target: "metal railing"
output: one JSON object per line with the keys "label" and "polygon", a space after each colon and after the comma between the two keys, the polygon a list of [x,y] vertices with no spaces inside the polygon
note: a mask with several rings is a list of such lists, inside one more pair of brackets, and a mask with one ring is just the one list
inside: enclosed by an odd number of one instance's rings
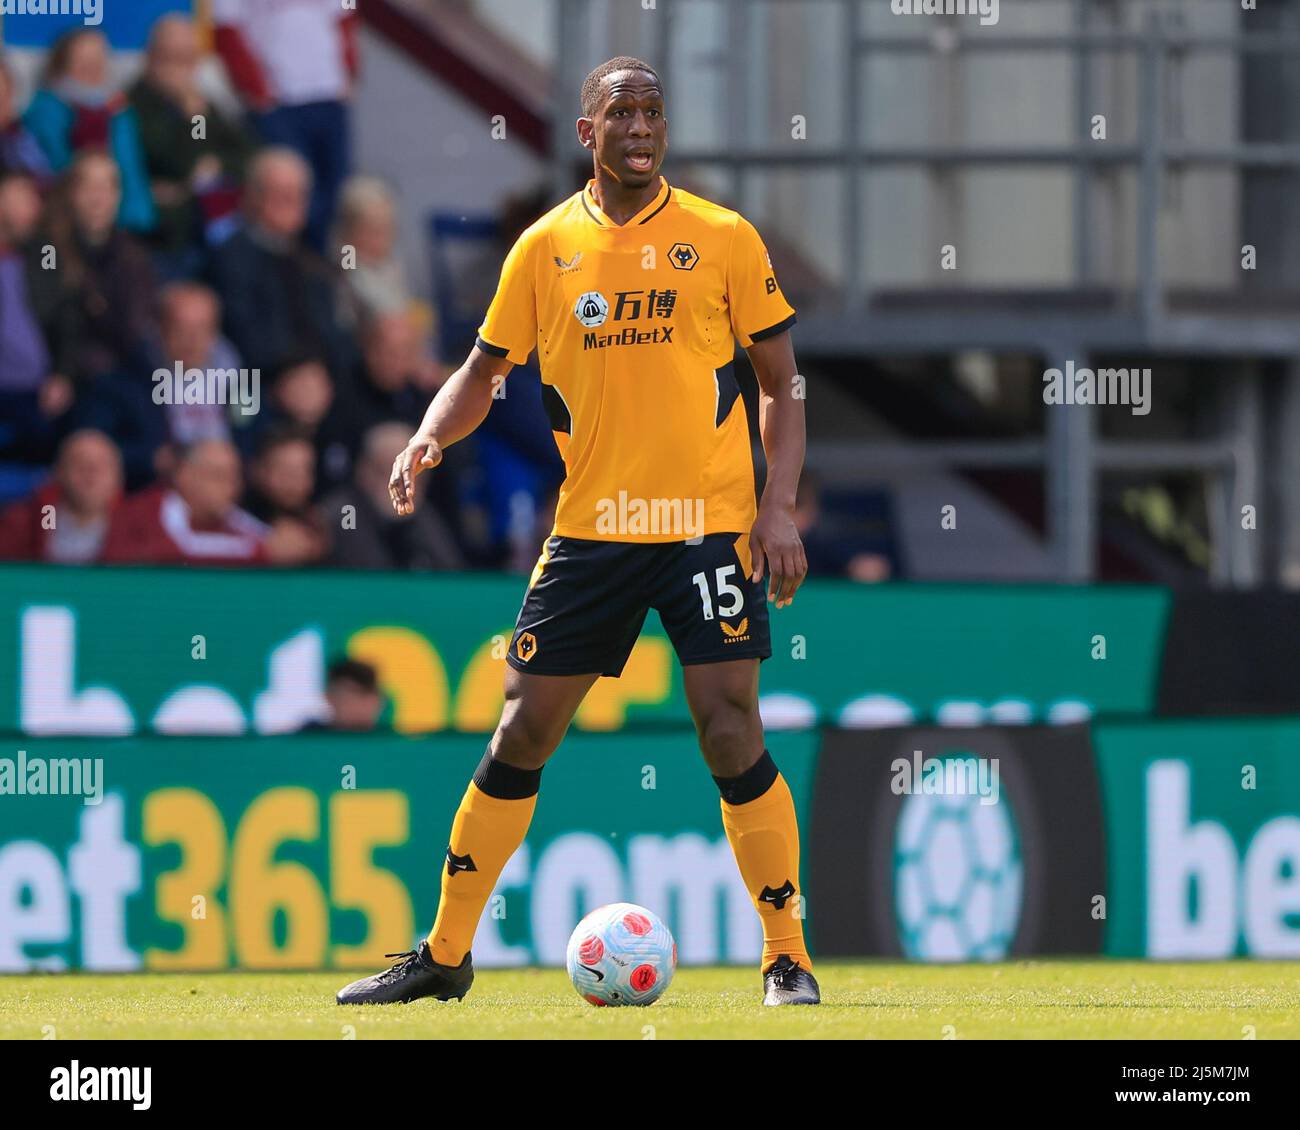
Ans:
{"label": "metal railing", "polygon": [[[1145,5],[1139,32],[1097,28],[1097,0],[1072,0],[1072,29],[1054,34],[1008,34],[961,19],[935,20],[925,34],[869,35],[859,0],[841,0],[844,143],[838,148],[751,146],[744,76],[779,61],[747,56],[747,0],[713,0],[723,5],[730,43],[719,61],[728,74],[724,142],[719,147],[673,147],[672,164],[727,172],[733,200],[745,200],[748,178],[764,171],[800,169],[839,173],[842,241],[849,250],[842,289],[833,302],[804,321],[800,356],[953,352],[974,347],[1037,352],[1049,366],[1084,365],[1101,350],[1256,358],[1300,356],[1300,312],[1189,314],[1172,310],[1162,264],[1160,222],[1165,182],[1171,171],[1218,168],[1239,171],[1300,171],[1300,143],[1191,144],[1168,136],[1165,126],[1174,96],[1166,80],[1170,58],[1218,55],[1247,59],[1300,57],[1298,31],[1190,33],[1172,8],[1155,0]],[[1100,311],[1058,300],[1050,310],[1031,301],[972,312],[933,302],[927,307],[878,308],[863,266],[870,243],[867,173],[896,166],[940,171],[1021,166],[1064,169],[1072,174],[1073,285],[1081,292],[1096,287],[1094,185],[1102,171],[1127,170],[1138,177],[1136,286],[1121,308]],[[1224,431],[1215,438],[1157,445],[1108,442],[1097,436],[1095,412],[1060,409],[1049,411],[1044,441],[864,445],[857,453],[861,470],[1041,466],[1047,479],[1049,543],[1063,580],[1089,580],[1095,568],[1099,475],[1110,472],[1195,472],[1207,476],[1214,547],[1212,578],[1247,585],[1262,578],[1258,540],[1241,538],[1236,515],[1258,496],[1265,475],[1259,374],[1241,369],[1225,386]],[[1063,145],[868,145],[856,125],[871,60],[879,55],[963,54],[1068,52],[1072,65],[1074,141]],[[1098,144],[1089,138],[1096,92],[1092,61],[1100,54],[1138,56],[1137,141]],[[583,65],[572,45],[580,42],[591,0],[559,0],[559,96],[575,90]],[[653,55],[670,90],[676,16],[694,0],[657,0]],[[1300,545],[1300,513],[1293,513],[1281,540]],[[839,444],[824,452],[829,467],[855,457]],[[568,155],[556,152],[557,181],[569,175]]]}

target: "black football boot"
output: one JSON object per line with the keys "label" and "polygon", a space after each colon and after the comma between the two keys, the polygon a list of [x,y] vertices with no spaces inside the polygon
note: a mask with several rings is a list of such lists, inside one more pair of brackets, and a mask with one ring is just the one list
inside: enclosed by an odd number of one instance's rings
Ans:
{"label": "black football boot", "polygon": [[764,974],[765,993],[763,1004],[769,1006],[792,1005],[813,1005],[820,1004],[819,986],[813,974],[785,955],[781,955]]}
{"label": "black football boot", "polygon": [[441,1001],[464,998],[475,977],[469,952],[457,967],[439,964],[432,959],[427,941],[422,939],[416,950],[387,956],[401,959],[386,971],[353,982],[339,991],[336,998],[338,1004],[375,1004],[408,1003],[423,997],[431,996]]}

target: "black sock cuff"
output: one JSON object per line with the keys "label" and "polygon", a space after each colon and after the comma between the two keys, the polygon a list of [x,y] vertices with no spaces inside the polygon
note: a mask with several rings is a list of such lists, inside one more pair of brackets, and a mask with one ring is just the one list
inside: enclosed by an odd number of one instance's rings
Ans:
{"label": "black sock cuff", "polygon": [[744,773],[736,777],[727,778],[713,777],[725,802],[731,805],[738,805],[747,803],[757,799],[766,793],[774,783],[779,773],[778,769],[769,752],[765,750],[759,760]]}
{"label": "black sock cuff", "polygon": [[509,765],[493,758],[489,750],[483,757],[473,777],[473,782],[481,792],[497,799],[520,800],[538,795],[542,769],[529,770]]}

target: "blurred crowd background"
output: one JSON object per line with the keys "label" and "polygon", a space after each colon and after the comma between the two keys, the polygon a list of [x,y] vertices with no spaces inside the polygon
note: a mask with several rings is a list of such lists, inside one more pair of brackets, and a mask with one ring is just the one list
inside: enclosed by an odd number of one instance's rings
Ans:
{"label": "blurred crowd background", "polygon": [[[581,76],[613,53],[647,57],[666,78],[672,129],[668,179],[746,212],[761,229],[801,320],[794,341],[809,387],[809,466],[797,513],[814,575],[853,579],[1108,580],[1300,586],[1300,333],[1295,236],[1300,3],[1279,0],[1260,13],[1216,0],[1003,0],[995,26],[968,16],[898,16],[884,0],[361,0],[351,8],[335,0],[105,0],[103,23],[7,16],[0,35],[0,557],[23,560],[439,570],[530,569],[549,525],[562,468],[546,425],[535,366],[516,369],[480,433],[450,450],[413,518],[392,516],[386,488],[392,458],[471,343],[506,251],[521,230],[590,175],[572,131]],[[1042,400],[1043,370],[1067,363],[1152,368],[1152,410],[1050,411]],[[176,369],[260,371],[259,411],[209,403],[155,404],[153,373]],[[753,420],[753,380],[737,365]],[[940,520],[951,505],[961,537]]]}
{"label": "blurred crowd background", "polygon": [[[125,77],[103,29],[84,26],[65,31],[44,54],[28,96],[20,92],[16,68],[0,59],[0,491],[0,554],[8,559],[425,569],[524,566],[560,474],[542,415],[518,422],[537,467],[526,498],[500,514],[491,464],[471,448],[452,454],[413,521],[391,517],[386,490],[390,466],[449,370],[430,304],[413,293],[398,246],[397,201],[389,185],[354,168],[350,143],[350,103],[360,67],[355,15],[328,1],[296,5],[281,19],[235,4],[204,28],[183,11],[164,15],[149,27],[145,50]],[[155,372],[180,369],[258,371],[258,411],[213,402],[157,404]],[[202,67],[210,59],[236,101],[223,109],[207,94]],[[345,538],[340,515],[354,507]]]}
{"label": "blurred crowd background", "polygon": [[[408,520],[392,515],[386,491],[391,465],[449,372],[466,354],[510,243],[550,202],[545,184],[525,183],[477,226],[482,238],[470,261],[449,277],[442,296],[478,313],[444,328],[425,287],[413,288],[401,246],[400,203],[392,184],[359,168],[352,151],[352,103],[363,68],[358,15],[333,0],[299,0],[267,9],[220,1],[203,22],[180,10],[154,20],[138,58],[118,58],[103,28],[76,26],[54,38],[22,91],[17,68],[0,58],[0,456],[0,557],[70,563],[177,563],[427,570],[530,569],[549,526],[562,467],[546,422],[535,368],[518,370],[480,435],[450,452],[438,474],[425,480],[425,504]],[[258,411],[217,403],[157,403],[155,373],[255,369],[260,377]],[[829,544],[827,569],[875,577],[881,559]],[[439,161],[434,121],[427,160]]]}

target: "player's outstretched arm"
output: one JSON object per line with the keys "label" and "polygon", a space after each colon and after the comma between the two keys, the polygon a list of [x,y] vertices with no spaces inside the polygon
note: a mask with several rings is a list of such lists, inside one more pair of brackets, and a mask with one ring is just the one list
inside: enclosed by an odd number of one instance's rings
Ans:
{"label": "player's outstretched arm", "polygon": [[491,407],[494,392],[514,365],[510,361],[486,353],[476,345],[465,362],[442,386],[427,409],[419,429],[395,459],[389,486],[393,507],[400,516],[412,513],[415,505],[414,480],[419,473],[437,466],[442,457],[442,449],[468,436],[482,423]]}
{"label": "player's outstretched arm", "polygon": [[803,465],[806,441],[804,400],[796,388],[797,377],[791,334],[787,331],[749,346],[747,351],[759,384],[759,409],[760,431],[767,462],[767,478],[750,540],[755,582],[762,579],[765,562],[770,575],[769,596],[779,608],[790,603],[807,573],[807,558],[793,518],[796,492]]}

